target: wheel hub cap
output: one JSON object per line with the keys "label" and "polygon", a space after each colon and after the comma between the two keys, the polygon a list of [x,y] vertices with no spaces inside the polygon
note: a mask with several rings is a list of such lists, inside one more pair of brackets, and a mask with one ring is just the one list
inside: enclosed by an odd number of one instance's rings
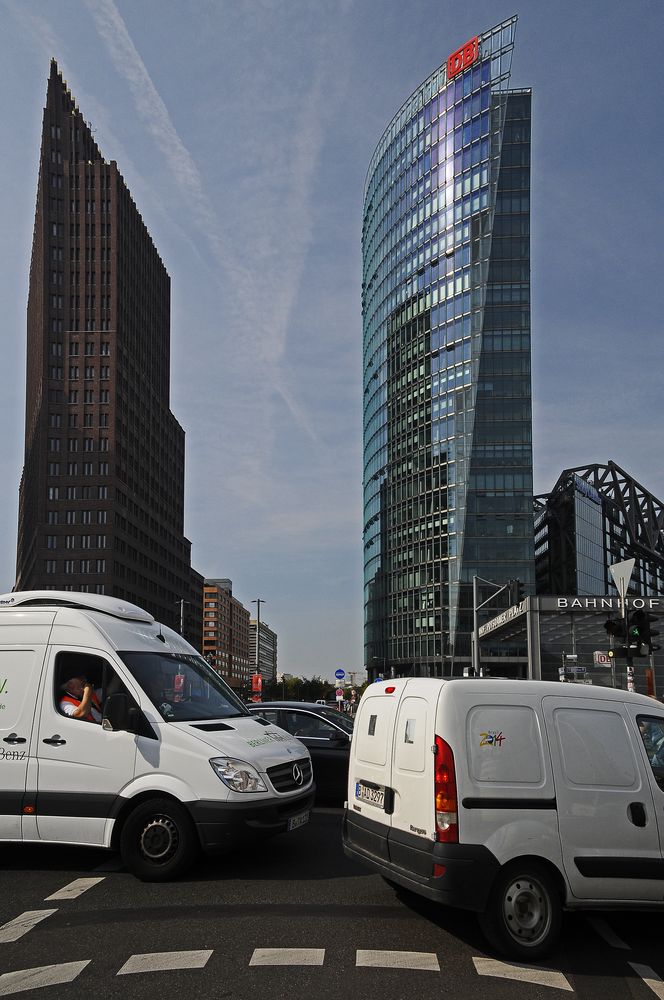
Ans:
{"label": "wheel hub cap", "polygon": [[171,858],[177,849],[179,839],[177,827],[169,817],[161,815],[151,818],[142,831],[140,839],[140,846],[142,854],[149,860],[163,863]]}
{"label": "wheel hub cap", "polygon": [[530,878],[520,878],[514,880],[505,892],[503,909],[506,925],[510,933],[516,940],[533,945],[537,944],[547,932],[551,919],[551,915],[547,895],[537,880]]}

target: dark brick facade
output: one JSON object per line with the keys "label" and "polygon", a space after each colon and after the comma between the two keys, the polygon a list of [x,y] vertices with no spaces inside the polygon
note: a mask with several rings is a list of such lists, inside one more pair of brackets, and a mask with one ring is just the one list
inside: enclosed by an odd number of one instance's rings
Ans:
{"label": "dark brick facade", "polygon": [[191,568],[189,540],[184,537],[184,432],[169,408],[170,340],[170,278],[114,161],[105,161],[53,60],[44,115],[28,299],[25,463],[20,487],[16,590],[49,589],[103,593],[131,600],[174,628],[180,628],[181,601],[185,599],[185,635],[200,649],[203,578]]}

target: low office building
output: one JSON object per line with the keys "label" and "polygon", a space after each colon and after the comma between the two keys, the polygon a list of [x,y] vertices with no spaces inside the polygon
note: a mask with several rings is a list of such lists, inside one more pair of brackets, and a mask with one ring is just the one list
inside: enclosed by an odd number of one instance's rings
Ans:
{"label": "low office building", "polygon": [[[251,619],[249,636],[250,648],[250,659],[254,667],[259,666],[264,681],[275,679],[277,674],[277,635],[266,623]],[[257,636],[259,636],[258,643],[258,655],[256,650]]]}
{"label": "low office building", "polygon": [[203,641],[203,655],[213,668],[234,688],[240,690],[248,687],[253,663],[250,653],[249,631],[250,613],[232,593],[232,581],[228,579],[205,579],[202,615]]}

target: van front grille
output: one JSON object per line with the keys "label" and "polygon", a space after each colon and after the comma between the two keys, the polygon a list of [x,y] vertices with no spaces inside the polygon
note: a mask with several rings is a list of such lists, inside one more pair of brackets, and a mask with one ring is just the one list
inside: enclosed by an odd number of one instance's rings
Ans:
{"label": "van front grille", "polygon": [[289,792],[304,789],[310,784],[312,776],[311,760],[307,758],[302,758],[295,761],[291,761],[267,769],[267,773],[274,788],[279,792]]}

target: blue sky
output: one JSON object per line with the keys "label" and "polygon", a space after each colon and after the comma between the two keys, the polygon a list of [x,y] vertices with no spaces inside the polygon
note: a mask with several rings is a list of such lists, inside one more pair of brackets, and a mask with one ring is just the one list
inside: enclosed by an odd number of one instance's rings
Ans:
{"label": "blue sky", "polygon": [[658,0],[510,3],[436,0],[203,0],[189,3],[166,0],[1,0],[0,58],[3,67],[0,286],[2,317],[0,500],[5,529],[0,540],[0,590],[10,590],[14,579],[18,489],[23,455],[26,302],[42,111],[51,56],[55,56],[84,117],[92,123],[103,156],[116,160],[172,278],[172,410],[187,432],[186,523],[194,567],[208,577],[230,577],[239,600],[265,599],[260,615],[278,632],[280,669],[306,675],[362,668],[361,364],[360,247],[363,183],[371,154],[384,128],[403,101],[460,44],[516,12],[519,18],[511,84],[534,88],[532,248],[535,492],[548,491],[563,468],[613,459],[659,497],[664,498],[661,436],[663,287],[662,270],[662,125],[664,5]]}

